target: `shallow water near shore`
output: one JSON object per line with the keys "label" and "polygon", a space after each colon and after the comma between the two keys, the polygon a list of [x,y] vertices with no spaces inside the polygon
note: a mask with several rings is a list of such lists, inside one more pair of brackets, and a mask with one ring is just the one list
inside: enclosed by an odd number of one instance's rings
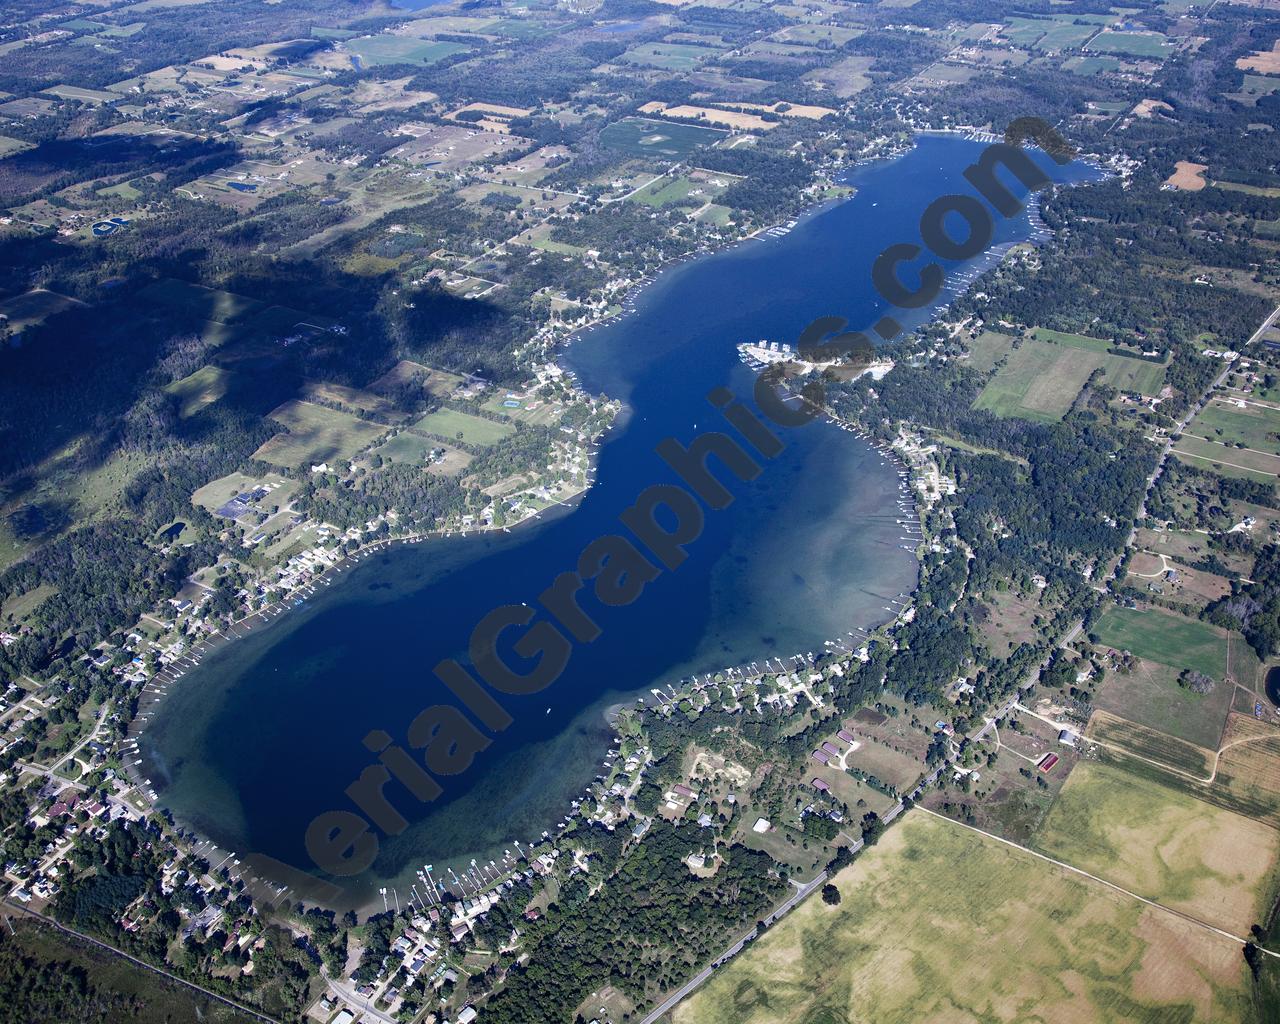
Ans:
{"label": "shallow water near shore", "polygon": [[[755,241],[669,269],[639,296],[630,315],[583,335],[562,358],[586,390],[622,399],[631,413],[601,444],[595,484],[576,506],[512,532],[446,538],[385,549],[344,571],[299,609],[210,654],[174,687],[140,737],[144,766],[165,808],[242,857],[252,851],[313,871],[302,841],[309,823],[322,811],[355,809],[343,792],[375,758],[360,741],[372,729],[386,730],[401,745],[413,716],[432,704],[458,702],[429,672],[442,657],[463,657],[473,625],[500,604],[534,603],[559,572],[573,569],[584,546],[601,535],[626,532],[616,518],[650,484],[678,481],[653,448],[668,436],[687,444],[698,434],[730,428],[704,396],[720,385],[749,401],[755,377],[738,359],[737,344],[764,339],[791,342],[816,316],[845,316],[853,329],[866,328],[885,310],[871,284],[871,262],[891,242],[918,240],[919,213],[939,195],[971,191],[960,174],[984,147],[955,136],[927,136],[907,155],[851,173],[859,195],[806,216],[788,235]],[[410,825],[397,837],[382,836],[378,859],[366,874],[343,882],[346,903],[361,904],[390,880],[405,889],[424,862],[461,868],[473,858],[486,860],[553,827],[597,771],[610,739],[604,709],[694,673],[822,648],[823,640],[891,618],[892,599],[914,587],[918,565],[902,539],[899,468],[857,438],[821,422],[778,432],[786,449],[747,484],[720,470],[736,500],[723,511],[710,511],[684,565],[663,574],[628,608],[589,607],[604,633],[590,645],[577,645],[561,678],[536,696],[501,699],[514,720],[463,774],[443,778],[444,795],[425,805],[392,783],[386,793]],[[996,245],[1029,236],[1026,215],[997,223]],[[1055,180],[1075,181],[1098,176],[1082,163],[1059,169],[1044,161]]]}

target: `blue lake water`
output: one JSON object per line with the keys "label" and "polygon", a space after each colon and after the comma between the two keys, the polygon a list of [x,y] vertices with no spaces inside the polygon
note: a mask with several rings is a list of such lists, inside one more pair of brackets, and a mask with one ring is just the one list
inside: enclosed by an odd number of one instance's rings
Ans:
{"label": "blue lake water", "polygon": [[[918,240],[919,213],[938,195],[972,191],[960,175],[983,148],[955,136],[927,136],[906,156],[852,172],[858,195],[810,214],[785,236],[753,242],[667,270],[638,298],[633,314],[578,339],[564,358],[587,390],[622,399],[629,413],[599,448],[597,482],[574,509],[509,534],[453,538],[387,549],[352,568],[304,606],[211,655],[172,690],[140,737],[145,768],[165,807],[240,855],[254,851],[309,870],[303,839],[308,823],[321,811],[353,809],[343,791],[375,757],[360,742],[368,731],[382,728],[400,743],[413,716],[431,704],[458,702],[429,672],[442,657],[463,657],[474,623],[499,604],[533,603],[559,572],[572,569],[587,542],[621,530],[616,517],[650,484],[677,480],[653,451],[657,442],[727,427],[704,396],[719,385],[748,400],[755,377],[737,358],[736,344],[763,338],[792,342],[816,316],[844,315],[855,329],[871,325],[884,310],[870,283],[871,262],[888,243]],[[383,837],[373,869],[343,884],[353,903],[389,879],[404,882],[425,862],[462,866],[474,857],[488,858],[553,826],[597,771],[610,738],[603,711],[661,683],[773,655],[822,650],[822,640],[887,619],[889,600],[915,586],[917,562],[901,543],[898,470],[858,439],[821,422],[779,433],[787,447],[748,485],[722,472],[737,500],[724,511],[711,511],[686,563],[650,584],[634,605],[613,609],[583,601],[604,631],[598,641],[576,647],[568,669],[551,687],[531,697],[501,699],[515,721],[432,803],[422,805],[392,782],[386,793],[412,825],[398,836]],[[997,244],[1029,235],[1026,215],[997,223]],[[1059,181],[1097,176],[1082,163],[1059,169],[1043,161]],[[924,310],[899,318],[910,326],[931,315]]]}

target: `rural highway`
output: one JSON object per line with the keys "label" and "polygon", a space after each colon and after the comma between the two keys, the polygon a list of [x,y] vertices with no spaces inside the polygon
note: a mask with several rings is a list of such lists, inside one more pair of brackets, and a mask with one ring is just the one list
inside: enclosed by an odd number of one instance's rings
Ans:
{"label": "rural highway", "polygon": [[[758,929],[754,927],[724,951],[708,966],[671,994],[642,1020],[639,1024],[653,1024],[712,976],[713,971],[739,953],[747,943],[756,937]],[[797,892],[764,919],[765,925],[771,925],[825,882],[829,874],[824,870],[806,884],[791,883],[797,886]],[[860,839],[855,846],[861,848]]]}

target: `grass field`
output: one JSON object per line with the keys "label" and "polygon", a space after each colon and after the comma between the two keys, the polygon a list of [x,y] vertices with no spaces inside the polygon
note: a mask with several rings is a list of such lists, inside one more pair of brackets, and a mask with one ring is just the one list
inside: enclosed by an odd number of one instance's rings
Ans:
{"label": "grass field", "polygon": [[1106,611],[1093,629],[1102,644],[1120,650],[1127,650],[1139,657],[1178,669],[1195,669],[1221,682],[1225,674],[1226,658],[1226,639],[1216,627],[1154,608],[1139,610],[1113,606]]}
{"label": "grass field", "polygon": [[704,46],[674,43],[647,43],[633,47],[617,58],[620,62],[675,71],[690,71],[702,63],[719,55],[723,50]]}
{"label": "grass field", "polygon": [[1223,476],[1256,480],[1273,484],[1280,470],[1280,457],[1260,452],[1237,448],[1220,442],[1209,441],[1184,434],[1172,451],[1183,461],[1196,468],[1209,469]]}
{"label": "grass field", "polygon": [[659,207],[691,199],[699,203],[714,200],[724,189],[706,182],[684,176],[673,179],[665,178],[633,195],[629,200],[652,206]]}
{"label": "grass field", "polygon": [[465,443],[480,446],[488,446],[513,433],[514,429],[510,424],[493,421],[450,409],[440,409],[426,415],[413,424],[414,429],[450,440],[459,439]]}
{"label": "grass field", "polygon": [[0,316],[7,318],[8,325],[15,333],[41,323],[49,317],[81,304],[77,300],[43,289],[36,289],[0,302]]}
{"label": "grass field", "polygon": [[701,147],[713,144],[726,136],[727,131],[673,122],[663,122],[641,118],[628,117],[609,125],[601,131],[599,137],[601,144],[608,148],[620,151],[630,156],[655,156],[682,160]]}
{"label": "grass field", "polygon": [[1127,674],[1110,672],[1094,698],[1094,707],[1202,747],[1216,750],[1231,704],[1233,687],[1220,683],[1210,694],[1198,694],[1178,685],[1179,669],[1140,658],[1134,668]]}
{"label": "grass field", "polygon": [[674,1024],[843,1024],[854,1021],[881,1024],[1120,1021],[1165,1024],[1171,1021],[1247,1019],[1247,980],[1238,945],[962,826],[914,811],[857,862],[834,877],[843,901],[833,908],[814,896],[798,907],[673,1012]]}
{"label": "grass field", "polygon": [[1035,845],[1050,855],[1201,920],[1241,935],[1267,912],[1280,845],[1280,833],[1263,824],[1111,766],[1085,762],[1073,771],[1047,818]]}
{"label": "grass field", "polygon": [[1182,740],[1134,721],[1119,717],[1101,708],[1096,708],[1091,716],[1087,730],[1088,738],[1171,769],[1189,781],[1198,782],[1208,779],[1211,774],[1216,744],[1206,747]]}
{"label": "grass field", "polygon": [[1121,65],[1119,60],[1111,57],[1087,56],[1072,59],[1063,65],[1065,69],[1078,76],[1088,76],[1117,71]]}
{"label": "grass field", "polygon": [[396,64],[432,64],[449,56],[470,49],[466,43],[418,39],[404,36],[382,34],[351,39],[344,44],[348,50],[358,56],[364,65],[372,67]]}
{"label": "grass field", "polygon": [[176,399],[179,418],[186,419],[224,397],[231,387],[233,376],[230,372],[218,366],[208,365],[186,377],[167,386],[164,391]]}
{"label": "grass field", "polygon": [[1257,404],[1249,404],[1242,408],[1216,398],[1206,405],[1189,426],[1187,432],[1210,440],[1232,445],[1239,444],[1274,455],[1280,455],[1280,410]]}
{"label": "grass field", "polygon": [[116,93],[82,88],[66,84],[62,84],[44,90],[44,94],[55,96],[64,99],[75,100],[87,103],[101,103],[112,102],[120,98]]}
{"label": "grass field", "polygon": [[1090,51],[1146,58],[1165,59],[1172,51],[1171,43],[1161,34],[1151,34],[1103,31],[1089,41],[1085,48]]}
{"label": "grass field", "polygon": [[187,313],[205,320],[226,324],[243,320],[264,309],[264,304],[256,300],[222,290],[209,288],[170,278],[154,282],[140,289],[138,295],[145,300]]}
{"label": "grass field", "polygon": [[290,401],[272,411],[270,418],[288,428],[288,433],[279,434],[267,441],[253,454],[253,458],[275,465],[294,468],[346,460],[371,443],[387,429],[383,426],[366,422],[346,413],[300,401]]}
{"label": "grass field", "polygon": [[0,135],[0,159],[33,148],[33,144],[28,142]]}
{"label": "grass field", "polygon": [[980,370],[990,370],[1002,358],[1007,358],[1005,364],[981,392],[973,406],[1005,417],[1016,417],[1043,422],[1056,422],[1064,416],[1095,369],[1102,368],[1107,383],[1122,390],[1158,394],[1164,378],[1164,365],[1108,352],[1109,343],[1103,340],[1038,328],[1015,349],[1012,336],[987,331],[971,344],[971,365]]}

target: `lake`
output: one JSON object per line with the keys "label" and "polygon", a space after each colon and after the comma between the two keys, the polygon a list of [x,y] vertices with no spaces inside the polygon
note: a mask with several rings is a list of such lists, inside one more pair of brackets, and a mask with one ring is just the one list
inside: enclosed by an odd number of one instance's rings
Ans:
{"label": "lake", "polygon": [[[938,195],[971,191],[960,174],[983,148],[956,136],[924,136],[909,154],[850,172],[858,195],[814,211],[790,231],[672,267],[641,293],[631,314],[576,340],[562,359],[588,391],[622,399],[628,412],[599,448],[596,483],[576,507],[517,531],[391,547],[351,568],[304,606],[211,654],[174,687],[139,738],[145,769],[166,808],[242,858],[250,850],[304,870],[311,866],[302,837],[318,813],[353,808],[344,791],[374,759],[361,740],[371,730],[384,730],[400,744],[414,715],[430,704],[457,702],[429,671],[442,657],[463,657],[472,626],[498,605],[529,603],[597,537],[619,532],[618,516],[647,485],[677,480],[653,450],[659,441],[729,428],[704,396],[720,385],[749,400],[755,376],[738,359],[738,343],[766,339],[791,342],[818,315],[844,315],[856,329],[873,323],[884,309],[871,286],[870,263],[887,244],[918,239],[918,215]],[[778,432],[786,447],[749,485],[721,472],[737,499],[723,511],[710,511],[684,565],[657,578],[628,608],[591,607],[604,632],[594,643],[577,645],[564,675],[540,694],[501,700],[514,720],[464,773],[446,778],[444,795],[424,805],[391,784],[386,793],[411,826],[382,842],[371,870],[344,882],[343,902],[366,903],[379,885],[407,882],[424,863],[458,866],[492,857],[553,827],[597,772],[610,739],[604,710],[657,686],[729,665],[822,648],[823,640],[889,619],[893,599],[915,587],[917,564],[901,538],[898,469],[854,436],[822,423]],[[996,245],[1029,235],[1024,215],[997,223]],[[1059,181],[1097,176],[1082,163],[1056,169],[1043,161]],[[932,315],[928,309],[898,318],[911,327]]]}

